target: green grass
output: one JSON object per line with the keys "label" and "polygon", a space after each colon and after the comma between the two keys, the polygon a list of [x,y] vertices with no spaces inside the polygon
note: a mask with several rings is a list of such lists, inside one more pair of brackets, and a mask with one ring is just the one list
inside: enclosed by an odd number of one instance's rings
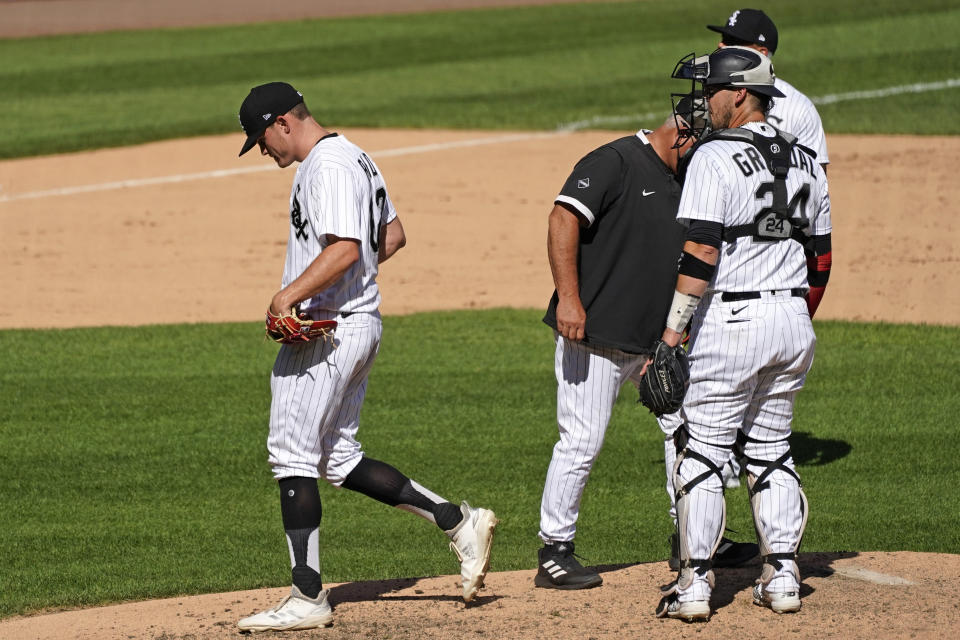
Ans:
{"label": "green grass", "polygon": [[[0,332],[0,616],[46,608],[288,584],[289,570],[276,489],[265,460],[268,378],[276,346],[261,339],[258,324],[234,324]],[[815,367],[797,404],[794,449],[812,508],[804,549],[808,551],[883,550],[960,551],[960,446],[953,433],[959,408],[960,328],[823,322],[817,325],[819,341]],[[539,501],[550,452],[556,437],[551,331],[541,323],[539,310],[497,310],[386,317],[383,347],[370,379],[360,435],[368,454],[391,463],[443,496],[494,508],[501,518],[492,570],[529,569],[535,565]],[[634,404],[635,393],[626,387],[616,407],[605,446],[585,492],[577,548],[593,564],[663,560],[670,527],[663,484],[662,437],[651,415]],[[417,517],[323,483],[322,564],[327,582],[457,573],[457,565],[440,532]],[[730,525],[747,537],[752,530],[744,489],[729,493]]]}
{"label": "green grass", "polygon": [[[722,21],[736,3],[655,1],[551,6],[273,23],[241,26],[125,32],[0,40],[0,109],[28,126],[5,126],[0,133],[0,157],[27,156],[215,133],[239,132],[236,111],[251,85],[283,78],[301,89],[320,120],[332,126],[371,126],[546,129],[599,116],[621,118],[605,125],[619,129],[656,124],[669,111],[669,92],[687,90],[668,77],[676,61],[689,51],[709,52],[717,38],[703,26]],[[811,0],[801,3],[781,3],[771,9],[782,36],[776,63],[778,73],[812,96],[960,78],[960,8],[954,0],[878,0],[870,3]],[[960,88],[825,105],[821,113],[828,132],[960,134],[955,114]]]}

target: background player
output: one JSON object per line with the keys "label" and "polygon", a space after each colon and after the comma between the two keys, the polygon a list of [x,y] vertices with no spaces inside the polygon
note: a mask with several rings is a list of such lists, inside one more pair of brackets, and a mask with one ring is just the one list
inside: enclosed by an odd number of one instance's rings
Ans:
{"label": "background player", "polygon": [[405,245],[405,235],[379,168],[365,152],[342,136],[325,130],[311,115],[299,93],[287,83],[275,82],[253,88],[241,105],[239,118],[247,137],[239,155],[257,146],[282,168],[299,162],[289,200],[291,226],[281,288],[271,300],[269,310],[276,314],[296,307],[313,319],[335,319],[338,323],[334,340],[281,345],[271,376],[272,399],[268,440],[269,462],[280,489],[281,511],[292,567],[292,594],[274,608],[238,621],[242,630],[306,629],[330,624],[333,615],[320,576],[318,529],[322,514],[317,477],[419,515],[445,531],[461,563],[464,601],[473,600],[487,569],[496,519],[491,510],[455,505],[413,481],[386,463],[364,456],[356,436],[369,373],[378,351],[381,333],[380,294],[375,280],[379,264]]}
{"label": "background player", "polygon": [[[764,121],[771,98],[780,98],[769,59],[748,47],[727,47],[690,62],[690,74],[701,82],[713,129],[736,132],[716,132],[706,139],[691,157],[677,217],[689,225],[680,262],[676,291],[663,338],[670,345],[678,344],[691,316],[690,362],[691,384],[680,413],[684,423],[678,433],[673,485],[682,488],[677,499],[681,567],[676,581],[666,589],[657,615],[692,620],[708,620],[713,579],[711,560],[726,522],[721,469],[736,444],[742,449],[764,568],[753,592],[754,602],[782,613],[800,610],[798,573],[795,557],[807,519],[807,504],[789,451],[793,401],[813,361],[815,339],[805,296],[809,279],[825,286],[830,264],[830,206],[825,175],[811,155]],[[807,254],[814,256],[817,273],[808,274]]]}
{"label": "background player", "polygon": [[[767,122],[797,138],[797,142],[816,154],[816,160],[826,172],[829,159],[825,134],[820,116],[811,100],[788,82],[777,76],[774,85],[784,95],[774,100],[766,116]],[[745,46],[761,52],[771,60],[778,47],[779,37],[775,24],[762,10],[742,9],[731,14],[725,25],[706,27],[722,34],[719,46]],[[822,287],[811,284],[807,295],[812,318],[824,291]]]}
{"label": "background player", "polygon": [[[824,131],[820,117],[812,101],[788,82],[777,76],[773,85],[784,95],[774,100],[766,118],[770,124],[797,137],[799,143],[814,151],[825,172],[829,159]],[[718,46],[748,46],[772,59],[779,45],[779,34],[774,22],[761,10],[745,8],[734,11],[723,25],[708,25],[707,29],[722,34]],[[736,542],[723,538],[714,559],[714,566],[720,567],[739,566],[756,555],[758,545]],[[675,521],[676,513],[673,501],[672,470],[675,457],[673,434],[680,424],[679,415],[673,414],[661,417],[658,422],[665,434],[664,444],[667,488],[671,501],[670,515]],[[726,488],[738,488],[741,469],[737,457],[732,455],[723,468],[724,484]],[[671,538],[671,568],[677,570],[679,563],[676,535]],[[808,294],[816,307],[823,292],[823,288],[811,285]]]}
{"label": "background player", "polygon": [[[829,161],[824,130],[820,117],[813,102],[804,94],[778,76],[774,85],[783,95],[774,100],[766,118],[770,124],[795,136],[799,143],[816,153],[816,161],[826,168]],[[772,59],[778,47],[779,36],[775,23],[761,10],[744,8],[733,12],[724,25],[708,25],[707,28],[721,34],[720,46],[744,46],[752,48]]]}
{"label": "background player", "polygon": [[[574,537],[582,493],[591,469],[602,446],[612,409],[623,381],[639,378],[661,331],[676,276],[676,256],[681,247],[683,231],[675,219],[681,188],[675,177],[679,157],[693,142],[687,138],[679,148],[677,124],[672,115],[661,127],[613,141],[589,153],[577,163],[558,196],[549,217],[548,256],[556,288],[543,321],[556,330],[555,371],[557,382],[557,419],[560,437],[554,448],[543,491],[539,536],[545,544],[538,553],[537,587],[580,590],[602,584],[598,572],[584,567],[574,558]],[[688,104],[677,108],[680,113],[690,109]]]}

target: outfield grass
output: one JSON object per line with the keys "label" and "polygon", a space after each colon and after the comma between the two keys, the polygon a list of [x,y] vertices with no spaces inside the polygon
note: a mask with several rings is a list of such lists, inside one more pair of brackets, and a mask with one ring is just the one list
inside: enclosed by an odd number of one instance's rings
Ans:
{"label": "outfield grass", "polygon": [[[250,86],[280,78],[302,89],[321,121],[337,127],[366,126],[551,129],[572,122],[607,116],[595,125],[620,129],[656,124],[669,111],[669,92],[686,90],[668,77],[676,61],[690,51],[709,52],[718,38],[703,26],[722,22],[736,3],[660,1],[551,6],[306,21],[240,26],[124,32],[0,40],[0,110],[30,124],[0,129],[0,158],[36,155],[238,130],[236,111]],[[955,0],[878,0],[869,3],[810,0],[771,7],[782,36],[776,63],[778,73],[812,96],[960,79],[960,9]],[[960,88],[825,105],[821,111],[828,132],[960,134],[956,110]]]}
{"label": "outfield grass", "polygon": [[[46,608],[286,584],[290,578],[275,486],[264,459],[269,373],[276,347],[261,340],[258,324],[0,332],[0,616]],[[615,129],[655,123],[636,114],[667,111],[667,93],[681,89],[666,78],[679,56],[711,49],[717,38],[702,25],[719,22],[735,6],[696,0],[562,6],[8,40],[0,41],[0,108],[30,126],[5,126],[0,133],[0,157],[14,157],[238,130],[235,112],[250,85],[283,77],[302,89],[321,120],[335,126],[479,127],[548,129],[597,116],[619,117]],[[794,448],[812,508],[805,550],[915,550],[960,552],[960,454],[955,434],[960,328],[820,323],[818,361],[798,404]],[[555,435],[551,334],[533,310],[423,314],[385,319],[385,343],[371,379],[361,435],[369,455],[385,459],[445,497],[493,507],[501,518],[492,569],[533,568],[540,492]],[[953,0],[850,2],[779,3],[774,13],[782,34],[777,72],[813,96],[960,78],[960,9]],[[607,442],[583,500],[577,547],[590,564],[648,561],[666,558],[667,520],[660,431],[628,390],[617,404]],[[322,560],[327,581],[457,573],[457,565],[441,534],[419,519],[350,492],[323,487]],[[820,109],[829,132],[959,133],[956,89],[826,105]],[[743,489],[730,493],[730,526],[749,536],[752,526]]]}
{"label": "outfield grass", "polygon": [[[236,324],[0,332],[0,550],[0,616],[44,608],[288,584],[289,569],[276,488],[265,460],[268,377],[276,346],[261,339],[259,324]],[[960,446],[954,434],[960,399],[956,393],[960,328],[817,322],[819,341],[815,368],[798,403],[793,447],[812,507],[804,550],[913,550],[960,553]],[[551,332],[531,309],[422,314],[386,318],[383,349],[371,376],[360,436],[368,453],[391,463],[442,495],[494,508],[501,518],[492,570],[534,568],[540,492],[556,431]],[[586,491],[577,542],[589,564],[664,560],[670,528],[663,485],[662,438],[651,415],[634,403],[635,393],[626,387],[617,405],[605,446]],[[457,573],[457,564],[441,533],[419,518],[324,484],[321,553],[325,580],[338,581]],[[730,492],[730,525],[748,538],[752,530],[744,488]]]}

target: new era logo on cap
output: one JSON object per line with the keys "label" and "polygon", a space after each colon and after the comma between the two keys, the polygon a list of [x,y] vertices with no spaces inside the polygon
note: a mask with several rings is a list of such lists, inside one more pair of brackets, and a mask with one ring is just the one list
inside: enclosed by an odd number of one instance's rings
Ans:
{"label": "new era logo on cap", "polygon": [[284,82],[272,82],[252,88],[240,107],[239,118],[243,131],[248,135],[240,152],[241,156],[256,144],[258,139],[269,126],[273,124],[277,117],[288,112],[297,105],[303,102],[302,94],[290,85]]}

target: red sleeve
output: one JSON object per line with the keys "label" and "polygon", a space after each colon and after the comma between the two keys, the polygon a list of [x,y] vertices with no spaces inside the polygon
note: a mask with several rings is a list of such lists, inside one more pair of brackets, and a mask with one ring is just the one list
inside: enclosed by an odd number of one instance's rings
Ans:
{"label": "red sleeve", "polygon": [[828,280],[832,264],[832,251],[829,251],[822,255],[808,255],[807,259],[809,291],[807,297],[807,304],[809,314],[812,320],[823,297]]}

